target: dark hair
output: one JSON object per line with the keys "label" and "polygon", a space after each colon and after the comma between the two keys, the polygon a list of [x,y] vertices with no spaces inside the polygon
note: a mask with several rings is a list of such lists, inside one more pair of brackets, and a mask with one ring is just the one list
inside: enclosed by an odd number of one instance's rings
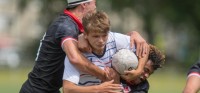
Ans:
{"label": "dark hair", "polygon": [[68,10],[72,10],[76,8],[77,7],[79,6],[77,5],[70,5],[72,6],[67,6],[66,9]]}
{"label": "dark hair", "polygon": [[154,46],[150,44],[149,46],[150,48],[149,54],[149,58],[147,58],[153,62],[153,66],[152,64],[154,70],[157,70],[157,68],[161,68],[165,61],[165,55],[159,50]]}

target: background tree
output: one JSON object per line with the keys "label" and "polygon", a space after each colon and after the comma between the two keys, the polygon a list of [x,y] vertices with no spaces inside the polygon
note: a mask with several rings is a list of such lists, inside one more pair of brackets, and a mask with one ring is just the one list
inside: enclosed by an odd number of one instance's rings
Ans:
{"label": "background tree", "polygon": [[[187,67],[194,63],[199,58],[200,54],[200,40],[198,36],[200,35],[200,11],[199,13],[200,7],[200,0],[186,0],[182,1],[178,0],[125,0],[97,0],[97,7],[102,10],[110,12],[110,11],[115,12],[118,16],[122,16],[118,19],[125,19],[126,15],[130,14],[123,14],[123,9],[129,9],[134,12],[140,17],[143,22],[142,33],[145,33],[147,41],[150,43],[154,44],[165,51],[167,55],[167,63],[171,63],[176,64]],[[40,23],[46,28],[57,15],[62,12],[66,5],[66,0],[40,0],[42,5]],[[29,0],[20,0],[19,5],[22,13]],[[111,28],[116,31],[123,31],[124,25],[119,25]],[[121,20],[120,23],[123,24],[128,20]],[[110,16],[111,18],[114,16]],[[111,22],[113,21],[115,20],[111,20]],[[38,44],[33,44],[36,45]]]}

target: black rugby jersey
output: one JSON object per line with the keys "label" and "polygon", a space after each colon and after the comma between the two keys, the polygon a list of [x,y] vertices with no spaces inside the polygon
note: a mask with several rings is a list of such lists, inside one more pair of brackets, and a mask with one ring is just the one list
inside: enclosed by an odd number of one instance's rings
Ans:
{"label": "black rugby jersey", "polygon": [[47,31],[43,37],[43,39],[42,39],[39,47],[37,56],[35,61],[35,65],[33,69],[29,74],[29,79],[27,80],[30,84],[31,87],[33,87],[33,92],[34,90],[39,90],[40,93],[57,93],[62,86],[62,80],[64,68],[64,59],[66,55],[62,48],[62,43],[66,40],[70,38],[70,39],[74,39],[77,40],[80,33],[83,32],[83,28],[82,25],[78,19],[72,15],[69,11],[65,10],[64,13],[65,14],[62,14],[52,22]]}
{"label": "black rugby jersey", "polygon": [[[122,84],[124,89],[122,90],[124,91],[130,91],[128,93],[148,93],[149,87],[149,82],[146,80],[136,85],[133,85],[126,83],[126,81],[122,79],[120,80]],[[124,92],[126,93],[128,92]]]}

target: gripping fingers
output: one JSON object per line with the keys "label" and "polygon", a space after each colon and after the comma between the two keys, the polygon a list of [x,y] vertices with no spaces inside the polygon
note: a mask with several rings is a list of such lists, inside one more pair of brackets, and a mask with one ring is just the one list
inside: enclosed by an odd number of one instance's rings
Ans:
{"label": "gripping fingers", "polygon": [[142,50],[142,57],[144,57],[144,56],[147,52],[147,44],[143,43],[143,44],[142,48],[143,46]]}
{"label": "gripping fingers", "polygon": [[138,55],[140,59],[142,56],[143,49],[143,45],[142,44],[138,44],[141,46],[137,49],[139,49],[138,53],[139,51]]}
{"label": "gripping fingers", "polygon": [[117,84],[113,84],[109,87],[108,88],[108,92],[111,93],[122,93],[119,91],[122,91],[123,87],[121,85]]}
{"label": "gripping fingers", "polygon": [[137,44],[136,48],[137,46],[136,51],[136,55],[139,56],[140,48],[140,44]]}

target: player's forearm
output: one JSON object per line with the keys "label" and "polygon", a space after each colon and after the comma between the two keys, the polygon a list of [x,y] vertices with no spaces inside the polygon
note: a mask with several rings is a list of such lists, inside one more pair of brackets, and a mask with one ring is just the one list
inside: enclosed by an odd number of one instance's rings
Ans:
{"label": "player's forearm", "polygon": [[183,93],[197,93],[200,89],[200,85],[199,81],[200,83],[200,78],[197,76],[192,76],[188,77],[186,85],[184,89]]}
{"label": "player's forearm", "polygon": [[63,93],[101,93],[96,90],[98,90],[98,86],[97,88],[98,85],[90,86],[79,86],[69,81],[65,80],[63,82]]}
{"label": "player's forearm", "polygon": [[121,85],[119,84],[113,84],[113,80],[102,83],[100,85],[84,86],[79,86],[67,80],[64,80],[63,83],[63,92],[66,93],[120,93],[122,92],[118,92],[116,91],[121,91],[123,89]]}
{"label": "player's forearm", "polygon": [[146,63],[147,59],[145,58],[141,58],[139,59],[139,63],[137,69],[137,70],[141,70],[139,71],[143,70],[144,67]]}
{"label": "player's forearm", "polygon": [[146,55],[145,53],[143,57],[139,58],[138,59],[139,63],[137,69],[135,69],[141,72],[143,71],[144,67],[148,60],[149,55],[149,51],[150,51],[148,46],[147,51]]}
{"label": "player's forearm", "polygon": [[97,92],[97,85],[95,86],[91,86],[83,87],[85,86],[80,87],[82,86],[77,86],[70,89],[68,88],[69,89],[63,88],[64,89],[63,92],[66,93],[99,93],[101,92]]}
{"label": "player's forearm", "polygon": [[136,70],[140,72],[142,72],[144,67],[148,60],[148,57],[149,53],[147,54],[142,58],[140,58],[138,59],[139,63],[138,61],[138,66]]}
{"label": "player's forearm", "polygon": [[138,32],[136,31],[131,31],[127,33],[126,34],[126,35],[131,36],[133,34],[138,34]]}
{"label": "player's forearm", "polygon": [[[86,58],[82,55],[80,55],[81,57],[80,61],[83,61],[77,64],[74,65],[80,66],[77,68],[82,68],[83,71],[87,73],[97,77],[101,80],[104,81],[106,77],[105,78],[106,74],[105,76],[105,71],[101,69],[92,63]],[[82,67],[83,66],[85,67]]]}

